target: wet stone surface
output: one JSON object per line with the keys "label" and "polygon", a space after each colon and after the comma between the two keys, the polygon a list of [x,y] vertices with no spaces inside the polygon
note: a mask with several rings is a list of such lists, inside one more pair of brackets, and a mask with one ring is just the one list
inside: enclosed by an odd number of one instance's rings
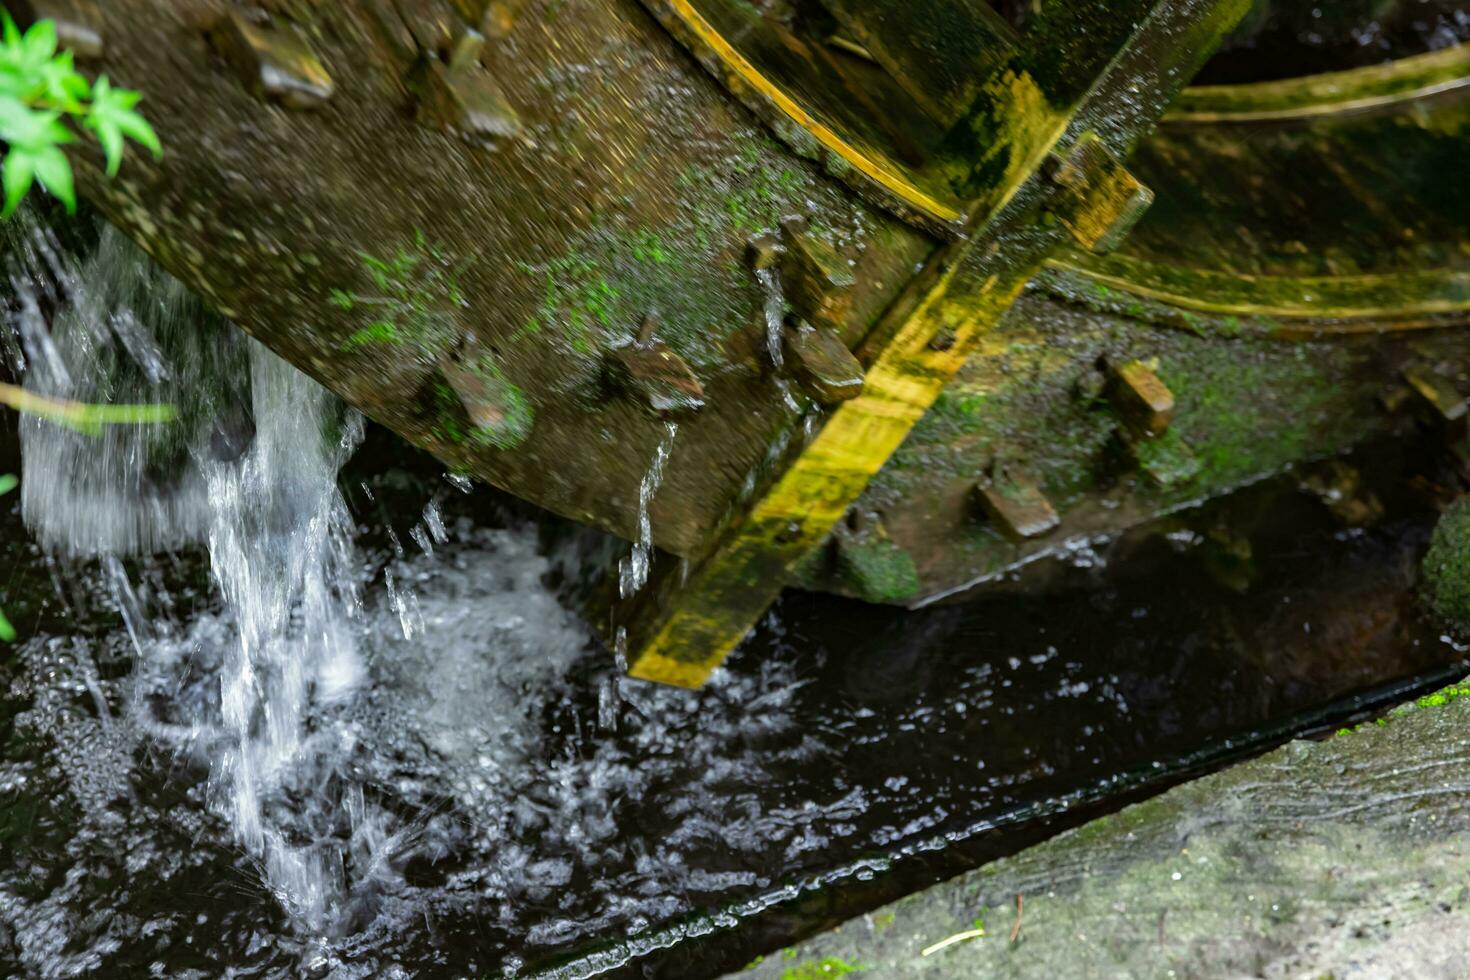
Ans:
{"label": "wet stone surface", "polygon": [[1470,888],[1466,884],[1470,742],[1470,684],[1461,683],[1322,742],[1295,742],[1263,758],[1181,787],[990,866],[852,921],[839,929],[757,964],[746,975],[753,978],[867,974],[887,978],[1052,977],[1411,977],[1440,980],[1466,976],[1461,938],[1470,922]]}

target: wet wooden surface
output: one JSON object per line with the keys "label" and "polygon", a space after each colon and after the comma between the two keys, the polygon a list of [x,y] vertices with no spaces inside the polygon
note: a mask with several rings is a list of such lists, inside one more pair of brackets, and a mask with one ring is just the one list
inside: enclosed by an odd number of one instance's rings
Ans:
{"label": "wet wooden surface", "polygon": [[[167,4],[121,0],[102,7],[107,54],[94,67],[145,94],[144,110],[169,150],[160,164],[134,157],[116,182],[103,183],[92,159],[81,171],[83,189],[105,213],[221,311],[371,416],[455,466],[559,513],[633,537],[641,482],[663,429],[662,421],[605,382],[605,351],[633,340],[647,312],[658,312],[661,338],[697,373],[707,395],[705,408],[685,421],[652,517],[655,542],[675,552],[688,551],[716,524],[775,436],[795,418],[754,352],[764,296],[744,263],[747,239],[791,212],[812,215],[856,268],[852,318],[857,334],[903,285],[932,242],[868,207],[771,140],[632,0],[527,2],[509,33],[487,44],[480,60],[520,119],[521,134],[489,149],[417,121],[415,85],[424,47],[460,22],[447,5],[375,2],[281,6],[271,28],[298,31],[330,75],[335,92],[319,109],[295,112],[251,94],[208,39],[227,6],[208,0]],[[364,255],[388,262],[402,254],[458,272],[457,292],[431,288],[417,301],[431,326],[420,343],[375,342],[372,296],[382,292]],[[489,359],[535,414],[528,438],[512,450],[477,444],[469,416],[439,366],[445,358],[477,365]],[[343,310],[341,293],[369,300]]]}

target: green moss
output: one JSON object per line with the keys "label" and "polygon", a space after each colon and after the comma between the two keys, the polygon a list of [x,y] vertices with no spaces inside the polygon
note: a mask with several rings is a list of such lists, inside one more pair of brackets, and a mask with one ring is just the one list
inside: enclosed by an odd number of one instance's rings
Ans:
{"label": "green moss", "polygon": [[1212,485],[1227,485],[1264,474],[1334,446],[1332,405],[1340,398],[1335,389],[1335,373],[1345,353],[1338,347],[1278,346],[1240,343],[1227,353],[1207,349],[1198,356],[1165,360],[1158,374],[1174,393],[1178,403],[1175,428],[1185,436],[1201,465],[1201,480]]}
{"label": "green moss", "polygon": [[534,422],[534,412],[521,389],[507,382],[504,392],[504,419],[493,425],[476,427],[471,434],[471,442],[478,445],[487,446],[502,450],[514,449],[523,443],[530,433]]}
{"label": "green moss", "polygon": [[401,342],[396,326],[393,322],[385,320],[379,320],[353,333],[341,346],[342,351],[350,351],[358,348],[375,344],[397,344]]}
{"label": "green moss", "polygon": [[387,260],[361,251],[358,258],[374,289],[370,292],[351,292],[337,287],[329,290],[328,303],[347,312],[361,311],[372,318],[369,323],[353,332],[339,347],[344,353],[381,345],[411,345],[423,353],[434,353],[454,336],[453,319],[465,303],[457,282],[467,260],[456,265],[419,230],[411,246],[400,246]]}
{"label": "green moss", "polygon": [[1412,702],[1401,705],[1393,710],[1387,717],[1380,717],[1370,722],[1364,722],[1350,728],[1344,727],[1334,733],[1339,736],[1351,735],[1363,731],[1370,726],[1382,728],[1390,725],[1390,719],[1395,719],[1412,712],[1443,707],[1460,700],[1470,698],[1470,681],[1463,681],[1432,693],[1421,696]]}
{"label": "green moss", "polygon": [[915,595],[922,587],[911,555],[889,539],[850,539],[840,543],[838,559],[839,572],[848,588],[865,601],[876,603],[900,602]]}
{"label": "green moss", "polygon": [[469,425],[459,396],[447,384],[438,383],[433,388],[439,420],[432,430],[439,439],[452,443],[507,450],[517,448],[529,435],[534,423],[534,410],[522,390],[509,380],[493,356],[485,352],[468,368],[480,383],[479,398],[499,419],[491,425]]}
{"label": "green moss", "polygon": [[606,222],[594,224],[585,239],[566,254],[540,265],[521,264],[522,271],[542,279],[542,300],[517,335],[552,333],[576,354],[592,356],[602,347],[606,338],[625,338],[635,332],[650,311],[660,314],[661,338],[692,363],[709,363],[716,350],[710,342],[722,336],[732,319],[718,304],[718,290],[707,289],[712,257],[687,236],[682,244],[673,234],[643,226],[628,228]]}
{"label": "green moss", "polygon": [[521,334],[557,330],[574,352],[591,355],[597,348],[595,333],[612,327],[618,314],[621,290],[611,282],[597,261],[583,254],[572,254],[553,260],[541,267],[521,266],[524,270],[544,277],[544,293],[539,305],[522,329]]}
{"label": "green moss", "polygon": [[[746,145],[729,167],[719,170],[702,166],[691,167],[680,179],[681,188],[692,190],[698,188],[718,188],[717,200],[725,219],[738,233],[751,233],[774,226],[783,214],[783,208],[802,187],[804,177],[795,169],[774,164],[777,158],[764,151],[760,145]],[[708,226],[723,224],[722,220],[705,210],[702,223]]]}
{"label": "green moss", "polygon": [[970,387],[962,380],[946,388],[874,482],[880,492],[904,497],[910,480],[935,480],[935,473],[976,474],[992,462],[1010,460],[1022,462],[1050,499],[1063,504],[1092,483],[1097,462],[1101,458],[1113,426],[1110,418],[1074,398],[1069,390],[1077,372],[1063,347],[1033,340],[1009,345],[994,362],[1001,365],[984,387]]}
{"label": "green moss", "polygon": [[931,413],[935,413],[942,418],[946,418],[960,422],[962,427],[967,423],[980,423],[989,397],[987,393],[971,392],[960,389],[945,389],[940,395],[931,408]]}
{"label": "green moss", "polygon": [[845,197],[839,197],[757,129],[732,133],[737,149],[723,161],[685,167],[668,190],[668,200],[646,199],[610,202],[609,209],[590,214],[582,227],[541,260],[516,267],[540,298],[517,334],[548,336],[572,353],[586,355],[633,338],[648,313],[657,313],[659,338],[694,368],[726,368],[730,362],[726,342],[731,335],[760,322],[763,295],[746,260],[746,243],[759,231],[775,228],[783,216],[798,213],[819,213],[847,239],[860,233],[863,211]]}
{"label": "green moss", "polygon": [[1470,632],[1470,498],[1456,503],[1441,518],[1433,533],[1430,546],[1424,561],[1424,589],[1433,608],[1463,632]]}
{"label": "green moss", "polygon": [[819,961],[810,961],[785,969],[781,975],[781,980],[823,980],[862,972],[867,967],[851,964],[837,957],[826,957]]}
{"label": "green moss", "polygon": [[[1434,693],[1420,697],[1416,702],[1417,707],[1426,708],[1440,707],[1463,698],[1470,697],[1470,684],[1460,684],[1448,687]],[[1386,723],[1384,719],[1378,719],[1382,723]]]}
{"label": "green moss", "polygon": [[1201,470],[1200,461],[1180,436],[1177,429],[1169,429],[1159,436],[1138,441],[1133,448],[1140,469],[1159,487],[1170,489],[1190,483],[1198,476]]}

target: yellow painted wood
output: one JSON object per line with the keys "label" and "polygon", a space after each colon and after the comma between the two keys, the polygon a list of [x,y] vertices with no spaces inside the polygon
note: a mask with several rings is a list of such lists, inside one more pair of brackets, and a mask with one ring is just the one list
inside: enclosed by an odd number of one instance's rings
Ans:
{"label": "yellow painted wood", "polygon": [[1407,102],[1470,86],[1470,45],[1458,45],[1434,52],[1368,67],[1285,80],[1234,85],[1199,86],[1186,89],[1174,107],[1162,118],[1165,124],[1199,124],[1296,120],[1370,110]]}
{"label": "yellow painted wood", "polygon": [[[628,672],[634,677],[684,687],[700,687],[779,593],[788,563],[822,541],[933,403],[982,336],[999,321],[1035,270],[1029,267],[998,270],[957,310],[949,300],[954,272],[944,273],[869,369],[864,394],[836,408],[825,426],[770,490],[726,537],[726,546],[707,559],[680,588],[680,603],[666,612],[648,640],[633,643]],[[942,352],[929,348],[936,334],[953,329],[954,343]]]}
{"label": "yellow painted wood", "polygon": [[[1051,258],[1046,264],[1055,270],[1074,274],[1125,293],[1184,309],[1208,314],[1320,321],[1390,321],[1400,326],[1440,322],[1428,318],[1470,314],[1470,271],[1452,268],[1341,276],[1256,276],[1227,271],[1170,266],[1120,254],[1102,258],[1073,254]],[[1314,328],[1322,332],[1359,332],[1351,323],[1323,323]]]}
{"label": "yellow painted wood", "polygon": [[[1049,193],[1037,171],[1073,128],[1074,144],[1089,136],[1078,120],[1103,118],[1122,101],[1135,108],[1138,92],[1127,84],[1145,64],[1151,72],[1170,59],[1197,67],[1213,39],[1223,36],[1245,12],[1247,0],[1159,0],[1129,43],[1138,47],[1115,59],[1082,104],[1063,112],[1051,107],[1029,78],[1014,77],[1007,124],[1013,131],[1009,165],[990,190],[986,208],[972,218],[971,236],[943,247],[870,335],[860,356],[869,366],[862,395],[835,408],[821,428],[752,507],[729,526],[703,560],[642,596],[643,608],[627,618],[629,671],[633,677],[684,687],[700,687],[779,595],[790,566],[820,545],[1032,278],[1069,233],[1058,222],[1047,228],[1039,214]],[[687,0],[665,0],[686,17],[698,16]],[[747,64],[750,84],[760,84],[759,74]],[[1173,43],[1166,57],[1157,52],[1163,43]],[[1194,34],[1199,45],[1180,44]],[[1112,206],[1104,194],[1098,206]],[[1139,117],[1137,132],[1149,121]]]}
{"label": "yellow painted wood", "polygon": [[795,98],[767,78],[738,51],[703,17],[689,0],[664,0],[671,12],[680,19],[688,32],[722,61],[729,72],[780,110],[794,123],[811,134],[821,145],[908,206],[942,223],[958,222],[964,216],[960,210],[933,197],[914,185],[890,162],[859,149],[803,108]]}
{"label": "yellow painted wood", "polygon": [[1152,202],[1154,194],[1131,174],[1095,134],[1086,134],[1059,165],[1052,179],[1068,191],[1072,206],[1058,208],[1058,216],[1080,246],[1092,252],[1103,253],[1115,248],[1142,216]]}

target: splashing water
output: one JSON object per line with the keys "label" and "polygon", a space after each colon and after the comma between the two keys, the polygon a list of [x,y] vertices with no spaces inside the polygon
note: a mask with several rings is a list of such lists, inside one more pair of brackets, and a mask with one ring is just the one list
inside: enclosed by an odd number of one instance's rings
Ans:
{"label": "splashing water", "polygon": [[[104,321],[97,349],[71,340],[39,284],[29,302],[57,333],[66,364],[43,363],[46,335],[18,341],[38,386],[66,373],[73,390],[149,401],[175,390],[186,412],[170,433],[132,433],[158,507],[176,506],[197,488],[198,522],[185,531],[147,526],[160,511],[137,506],[122,526],[135,543],[92,564],[57,562],[64,615],[36,612],[49,585],[16,532],[0,541],[16,564],[37,630],[0,660],[0,800],[11,820],[0,866],[0,974],[20,976],[185,976],[332,977],[591,975],[641,951],[675,947],[667,960],[618,974],[705,977],[722,963],[686,943],[786,901],[780,921],[800,920],[813,905],[840,911],[871,882],[923,879],[969,860],[953,849],[1011,814],[1074,811],[1095,785],[1112,794],[1136,771],[1156,780],[1175,751],[1193,770],[1200,738],[1245,738],[1260,720],[1341,695],[1359,712],[1365,683],[1443,662],[1431,636],[1409,628],[1406,595],[1438,508],[1428,501],[1410,536],[1384,526],[1346,537],[1316,499],[1241,504],[1293,533],[1269,538],[1259,556],[1267,579],[1247,597],[1212,602],[1205,566],[1171,546],[1118,587],[900,613],[792,593],[746,653],[697,693],[633,683],[601,700],[610,664],[547,582],[569,579],[583,558],[547,556],[535,526],[487,527],[474,500],[456,493],[425,509],[422,486],[397,466],[366,479],[415,549],[372,527],[351,550],[335,470],[357,438],[357,422],[307,381],[226,329],[199,342],[203,352],[236,352],[241,444],[216,453],[211,413],[189,409],[179,354],[210,328],[196,311],[168,324],[157,301],[139,302],[131,347]],[[121,495],[135,485],[124,455],[73,450],[66,430],[25,432],[32,471],[45,475],[47,447],[68,453],[77,478]],[[207,545],[208,564],[141,554],[164,538]],[[157,349],[157,383],[132,353]],[[250,859],[238,842],[253,819],[260,830]],[[52,548],[67,548],[65,522],[53,521]],[[1299,527],[1310,526],[1326,552],[1301,544]],[[404,639],[400,606],[412,610],[413,637]],[[1433,482],[1391,479],[1402,494]],[[658,480],[639,484],[645,514]],[[1181,712],[1180,691],[1208,693]],[[240,815],[237,784],[255,795]]]}
{"label": "splashing water", "polygon": [[234,461],[249,442],[252,423],[248,407],[249,355],[242,335],[226,322],[205,312],[197,300],[120,234],[107,228],[86,260],[78,261],[64,250],[51,233],[32,223],[29,227],[30,250],[12,250],[10,276],[18,302],[10,325],[27,353],[25,386],[34,393],[59,399],[95,403],[165,403],[175,406],[178,420],[167,425],[113,425],[89,436],[29,415],[22,419],[20,432],[26,465],[21,500],[26,521],[48,548],[63,555],[145,554],[202,540],[210,519],[205,463]]}
{"label": "splashing water", "polygon": [[101,556],[141,663],[165,657],[166,628],[132,586],[123,558],[201,542],[207,547],[213,579],[234,634],[219,670],[218,716],[154,730],[209,745],[213,805],[228,818],[238,842],[263,865],[265,881],[280,901],[310,931],[330,930],[328,907],[343,888],[340,849],[284,827],[267,815],[330,776],[314,766],[307,707],[341,702],[354,691],[362,673],[352,622],[358,609],[349,515],[335,479],[362,436],[362,421],[319,386],[200,306],[197,300],[118,233],[105,228],[87,260],[79,262],[65,253],[53,235],[31,225],[31,250],[12,250],[11,280],[18,296],[10,336],[19,337],[27,389],[50,397],[90,402],[169,403],[177,406],[177,424],[109,426],[99,435],[83,434],[32,416],[21,421],[24,519],[48,550],[67,556]]}

